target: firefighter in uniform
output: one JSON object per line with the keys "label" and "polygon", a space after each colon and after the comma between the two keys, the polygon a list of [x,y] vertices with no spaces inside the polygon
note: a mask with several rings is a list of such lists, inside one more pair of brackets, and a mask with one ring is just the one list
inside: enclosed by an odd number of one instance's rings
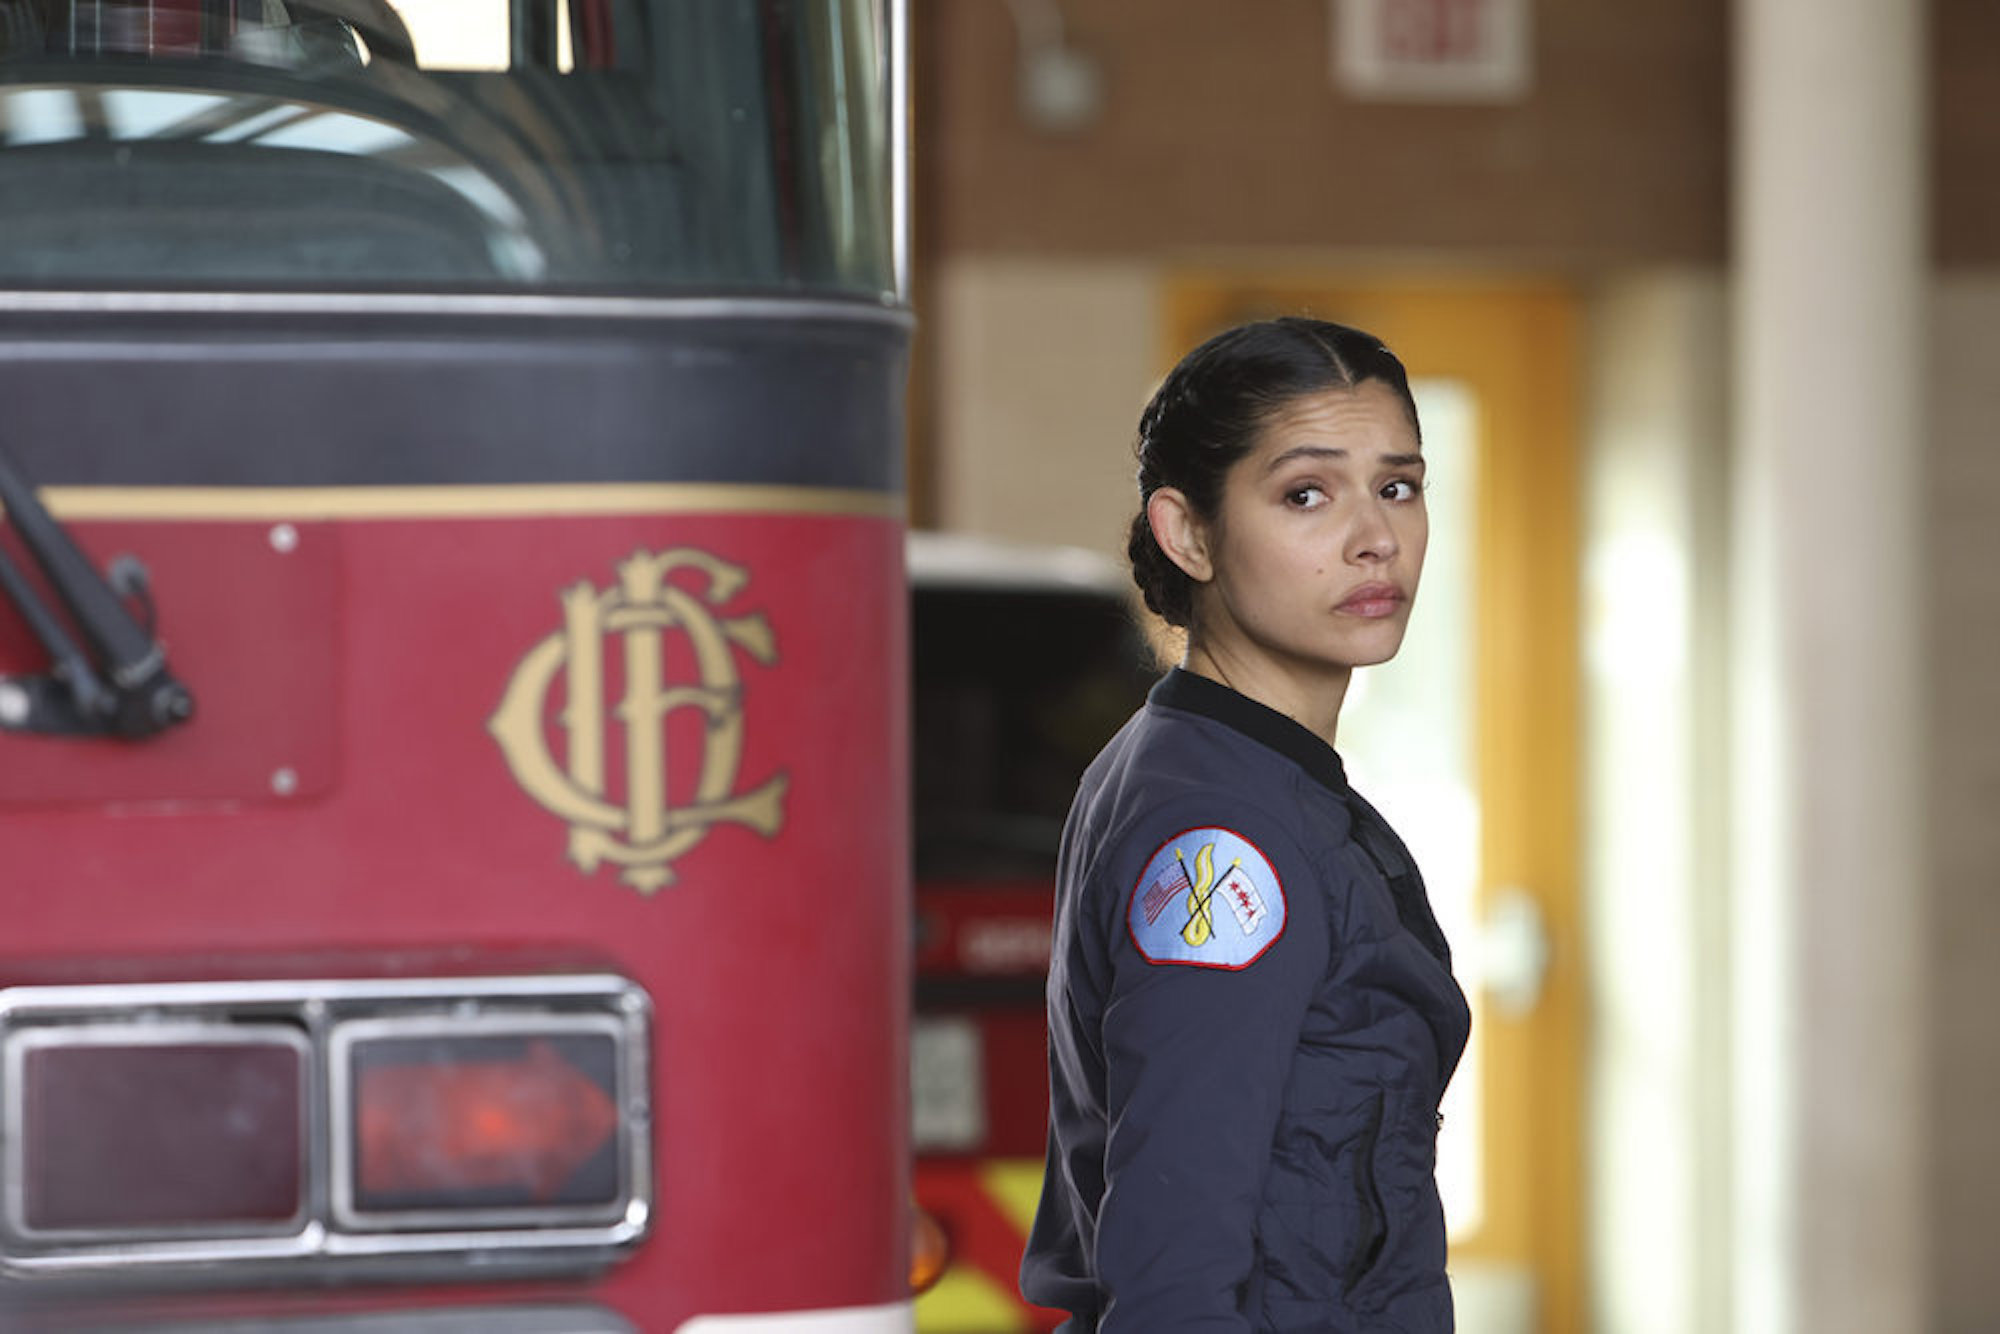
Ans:
{"label": "firefighter in uniform", "polygon": [[1131,531],[1135,575],[1152,609],[1188,630],[1188,654],[1085,773],[1063,837],[1049,988],[1051,1126],[1046,1181],[1021,1273],[1027,1299],[1071,1312],[1066,1331],[1372,1331],[1429,1334],[1452,1329],[1442,1213],[1433,1175],[1439,1100],[1467,1040],[1470,1017],[1420,878],[1400,839],[1347,783],[1332,733],[1352,668],[1386,660],[1400,645],[1427,538],[1416,414],[1401,364],[1374,338],[1334,324],[1289,318],[1240,327],[1196,348],[1164,382],[1140,423],[1142,510]]}

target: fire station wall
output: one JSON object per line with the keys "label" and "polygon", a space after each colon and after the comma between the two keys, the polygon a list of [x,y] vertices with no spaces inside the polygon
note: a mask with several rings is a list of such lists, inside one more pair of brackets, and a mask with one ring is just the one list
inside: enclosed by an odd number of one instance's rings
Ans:
{"label": "fire station wall", "polygon": [[1103,254],[1219,244],[1309,248],[1328,244],[1523,251],[1568,260],[1643,255],[1683,260],[1718,256],[1724,247],[1726,0],[1536,0],[1534,89],[1523,103],[1506,107],[1415,106],[1351,101],[1332,87],[1329,0],[1146,0],[1060,0],[1067,42],[1099,65],[1105,86],[1101,118],[1067,136],[1034,129],[1016,110],[1017,33],[1011,16],[1048,7],[986,0],[948,0],[916,7],[916,37],[926,63],[920,136],[950,149],[929,156],[931,224],[951,251]]}
{"label": "fire station wall", "polygon": [[[1012,16],[1048,9],[1041,1],[941,0],[912,7],[918,79],[919,235],[930,255],[977,253],[1125,255],[1221,245],[1272,248],[1351,246],[1492,257],[1565,267],[1726,261],[1730,0],[1534,0],[1532,92],[1518,105],[1464,106],[1356,102],[1332,86],[1329,29],[1333,0],[1058,0],[1066,41],[1103,73],[1102,113],[1079,131],[1054,133],[1030,125],[1016,98],[1019,39]],[[1932,60],[1933,236],[1938,262],[1956,269],[2000,263],[2000,100],[1991,89],[2000,47],[2000,7],[1987,0],[1929,0]]]}
{"label": "fire station wall", "polygon": [[1138,417],[1152,385],[1162,373],[1157,266],[1135,261],[1010,258],[953,261],[942,271],[930,317],[937,326],[939,454],[934,463],[939,526],[1033,541],[1080,545],[1123,557],[1123,526],[1136,508],[1134,441]]}

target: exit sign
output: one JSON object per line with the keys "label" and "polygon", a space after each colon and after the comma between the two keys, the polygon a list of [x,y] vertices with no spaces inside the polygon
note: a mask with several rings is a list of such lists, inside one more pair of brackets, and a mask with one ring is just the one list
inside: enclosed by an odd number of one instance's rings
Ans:
{"label": "exit sign", "polygon": [[1530,0],[1332,0],[1333,71],[1337,85],[1353,97],[1370,100],[1451,101],[1512,101],[1525,97],[1530,88]]}

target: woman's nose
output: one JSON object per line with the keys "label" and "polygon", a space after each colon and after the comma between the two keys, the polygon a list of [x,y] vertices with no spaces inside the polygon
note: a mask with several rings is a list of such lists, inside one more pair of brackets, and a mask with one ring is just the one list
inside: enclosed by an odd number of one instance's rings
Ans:
{"label": "woman's nose", "polygon": [[1400,547],[1385,502],[1371,498],[1361,509],[1349,539],[1347,555],[1350,561],[1370,561],[1385,562],[1394,558]]}

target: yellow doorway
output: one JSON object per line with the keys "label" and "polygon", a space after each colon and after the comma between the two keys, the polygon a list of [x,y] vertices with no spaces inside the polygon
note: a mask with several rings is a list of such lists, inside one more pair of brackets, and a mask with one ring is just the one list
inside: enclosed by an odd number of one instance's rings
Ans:
{"label": "yellow doorway", "polygon": [[[1357,681],[1354,715],[1387,714],[1397,726],[1354,743],[1344,714],[1341,744],[1358,784],[1403,830],[1440,899],[1452,894],[1437,872],[1463,864],[1463,910],[1453,938],[1458,972],[1474,1002],[1474,1039],[1449,1101],[1439,1169],[1453,1228],[1451,1261],[1463,1334],[1571,1334],[1584,1328],[1581,1229],[1581,1070],[1584,984],[1579,916],[1578,674],[1579,496],[1575,298],[1561,287],[1536,282],[1361,282],[1326,274],[1180,269],[1166,281],[1163,358],[1169,361],[1209,334],[1243,319],[1302,313],[1358,326],[1379,335],[1405,360],[1417,389],[1432,458],[1433,566],[1459,541],[1456,574],[1445,568],[1436,599],[1428,570],[1406,659],[1421,627],[1442,650],[1429,665],[1380,667],[1381,681]],[[1430,730],[1462,725],[1462,777],[1397,774],[1393,750],[1412,750],[1412,723],[1427,745]],[[1371,744],[1378,759],[1414,800],[1408,817],[1368,786]],[[1463,682],[1437,677],[1436,657],[1451,657]],[[1429,744],[1449,768],[1453,745]],[[1463,533],[1435,532],[1441,514]],[[1464,808],[1460,818],[1440,818],[1439,807]]]}

